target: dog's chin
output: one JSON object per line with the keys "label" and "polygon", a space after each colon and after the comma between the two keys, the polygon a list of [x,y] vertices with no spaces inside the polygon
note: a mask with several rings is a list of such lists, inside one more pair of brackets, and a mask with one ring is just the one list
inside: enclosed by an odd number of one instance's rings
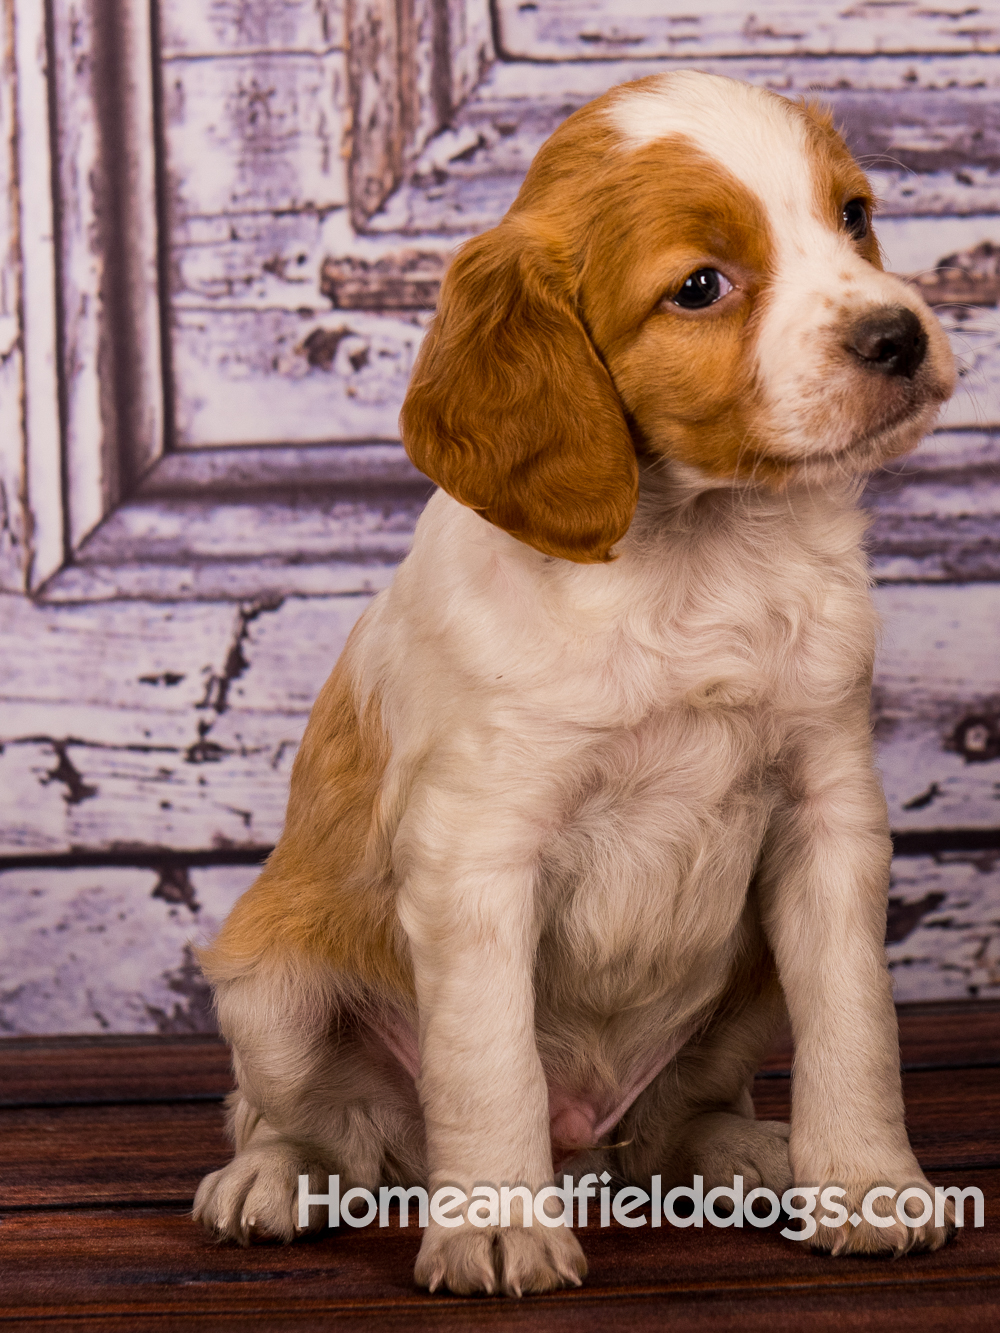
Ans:
{"label": "dog's chin", "polygon": [[943,405],[940,401],[930,401],[910,409],[891,420],[880,424],[876,429],[856,434],[834,449],[810,451],[796,457],[775,459],[787,469],[780,486],[797,481],[816,483],[845,480],[850,477],[861,477],[912,451],[933,428]]}

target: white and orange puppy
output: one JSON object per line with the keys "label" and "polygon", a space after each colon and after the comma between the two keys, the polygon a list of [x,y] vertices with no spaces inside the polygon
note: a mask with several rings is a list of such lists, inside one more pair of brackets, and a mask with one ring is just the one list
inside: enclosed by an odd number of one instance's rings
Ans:
{"label": "white and orange puppy", "polygon": [[[439,484],[395,581],[365,612],[315,707],[295,764],[285,833],[258,880],[237,905],[205,960],[240,1083],[230,1112],[237,1156],[200,1186],[195,1213],[222,1237],[294,1236],[299,1171],[373,1189],[380,1183],[545,1185],[574,1154],[633,1181],[725,1183],[843,1185],[849,1212],[876,1183],[900,1188],[924,1181],[905,1134],[895,1015],[883,947],[890,840],[869,730],[869,696],[876,631],[856,500],[862,474],[917,444],[953,387],[953,362],[941,329],[914,290],[881,270],[868,183],[824,113],[723,78],[680,72],[618,87],[569,118],[541,149],[509,214],[454,259],[402,413],[404,441],[416,464]],[[537,1291],[580,1280],[585,1260],[569,1228],[481,1228],[428,1226],[416,1266],[417,1281],[458,1291]],[[795,1038],[792,1127],[754,1120],[751,1079],[786,1002]],[[940,1246],[944,1227],[820,1228],[815,1243],[839,1252]]]}

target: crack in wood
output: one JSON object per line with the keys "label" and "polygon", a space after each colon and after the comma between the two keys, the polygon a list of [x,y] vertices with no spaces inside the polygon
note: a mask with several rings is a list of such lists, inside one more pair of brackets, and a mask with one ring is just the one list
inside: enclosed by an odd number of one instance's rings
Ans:
{"label": "crack in wood", "polygon": [[145,1008],[160,1033],[212,1033],[217,1031],[211,988],[203,976],[192,945],[188,944],[184,946],[181,964],[176,969],[162,974],[169,990],[181,996],[183,1002],[174,1004],[169,1014],[164,1007],[146,1003]]}
{"label": "crack in wood", "polygon": [[931,892],[913,903],[894,897],[889,898],[888,903],[887,924],[885,942],[891,944],[902,942],[912,933],[925,917],[938,908],[947,895],[939,892]]}
{"label": "crack in wood", "polygon": [[159,869],[159,879],[150,896],[172,904],[183,904],[195,915],[201,910],[190,876],[189,865],[172,862],[162,865]]}
{"label": "crack in wood", "polygon": [[938,782],[933,782],[927,790],[902,805],[903,810],[914,810],[923,809],[929,806],[937,796],[941,794],[940,788]]}
{"label": "crack in wood", "polygon": [[40,780],[41,785],[46,786],[53,782],[65,783],[66,790],[63,794],[63,798],[67,805],[76,805],[99,794],[99,788],[95,785],[87,784],[68,756],[67,747],[70,742],[66,740],[61,741],[52,739],[50,743],[58,761],[55,767],[47,772]]}
{"label": "crack in wood", "polygon": [[[250,664],[244,653],[244,645],[248,637],[250,625],[262,614],[279,610],[283,602],[282,597],[258,601],[240,607],[235,634],[228,651],[221,675],[210,674],[204,698],[195,706],[199,709],[211,709],[218,716],[227,711],[229,690],[232,682],[242,676]],[[199,723],[199,744],[204,738],[212,724]]]}

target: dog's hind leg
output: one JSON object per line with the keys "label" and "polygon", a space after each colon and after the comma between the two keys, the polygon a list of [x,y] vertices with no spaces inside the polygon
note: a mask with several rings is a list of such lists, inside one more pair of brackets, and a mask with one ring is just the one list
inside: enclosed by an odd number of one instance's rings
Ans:
{"label": "dog's hind leg", "polygon": [[[375,1191],[383,1180],[411,1184],[424,1178],[423,1124],[413,1079],[366,1021],[360,1007],[345,1005],[335,979],[301,963],[287,970],[261,965],[244,977],[217,984],[216,998],[221,1028],[232,1044],[238,1089],[229,1100],[229,1128],[237,1152],[232,1162],[202,1180],[194,1202],[194,1217],[220,1237],[247,1244],[256,1239],[292,1240],[298,1232],[298,1176],[309,1174],[311,1193],[326,1193],[329,1174],[339,1174],[342,1192],[357,1185]],[[310,1227],[325,1226],[328,1211],[315,1206],[310,1212]]]}

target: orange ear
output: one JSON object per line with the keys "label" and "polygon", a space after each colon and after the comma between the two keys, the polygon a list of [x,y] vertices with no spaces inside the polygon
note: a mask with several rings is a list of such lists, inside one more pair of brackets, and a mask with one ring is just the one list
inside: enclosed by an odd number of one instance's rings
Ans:
{"label": "orange ear", "polygon": [[554,251],[547,254],[522,219],[510,219],[463,246],[444,280],[439,311],[419,355],[401,415],[403,441],[413,463],[453,497],[540,552],[579,562],[603,562],[631,524],[637,500],[638,474],[634,447],[616,390],[560,282]]}

